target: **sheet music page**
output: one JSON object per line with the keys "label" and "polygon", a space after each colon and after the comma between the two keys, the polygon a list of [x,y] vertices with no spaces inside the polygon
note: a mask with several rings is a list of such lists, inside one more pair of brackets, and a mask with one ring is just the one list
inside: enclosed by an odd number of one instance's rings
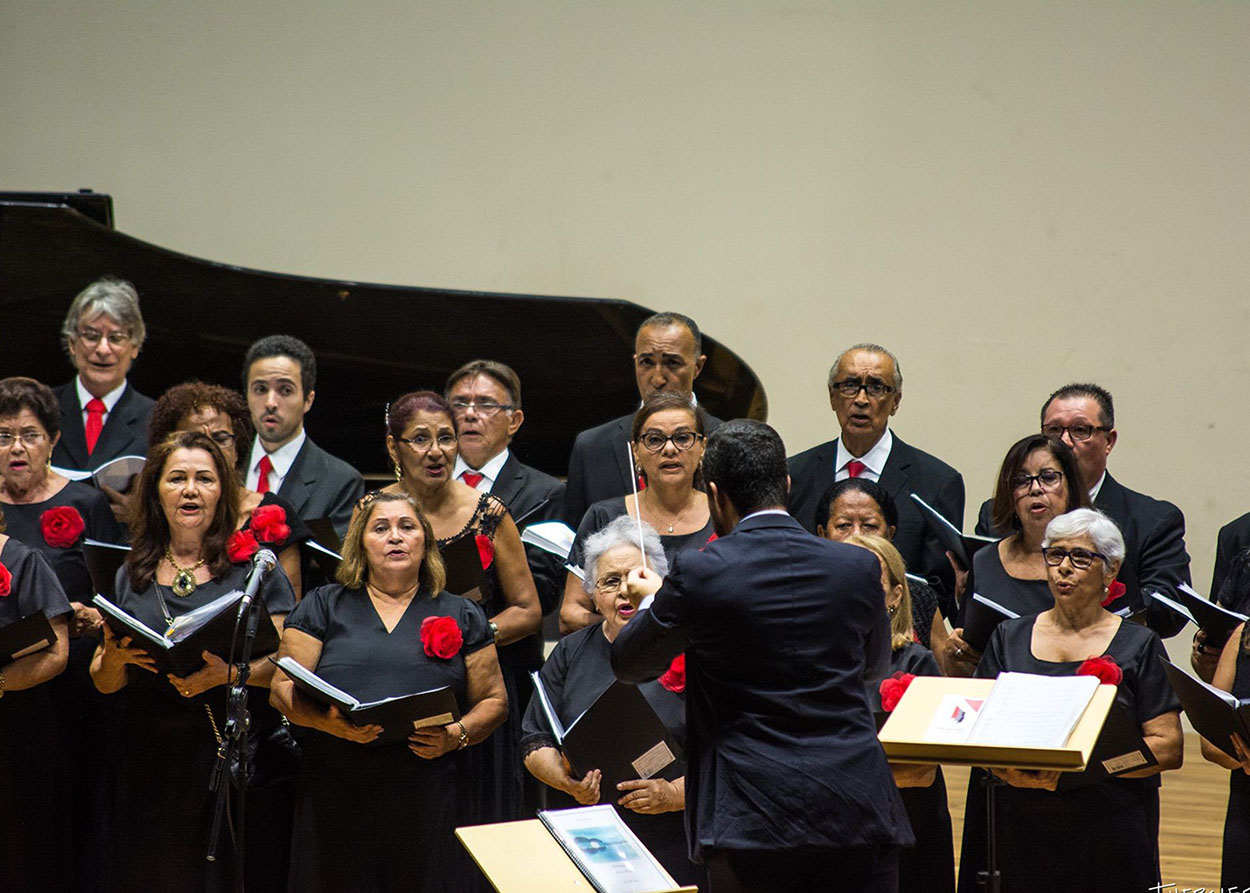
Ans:
{"label": "sheet music page", "polygon": [[1100,682],[1095,676],[1072,676],[1056,677],[1019,673],[1002,673],[998,677],[968,739],[968,743],[997,746],[1062,748],[1090,701]]}

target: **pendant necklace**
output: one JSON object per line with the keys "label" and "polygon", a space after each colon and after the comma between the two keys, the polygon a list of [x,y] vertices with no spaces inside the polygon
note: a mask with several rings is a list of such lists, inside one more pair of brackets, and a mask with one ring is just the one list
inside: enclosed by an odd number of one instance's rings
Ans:
{"label": "pendant necklace", "polygon": [[681,523],[682,521],[689,512],[691,507],[689,505],[673,519],[672,523],[660,522],[660,523],[666,525],[668,534],[673,534],[676,525]]}
{"label": "pendant necklace", "polygon": [[167,548],[164,556],[175,571],[171,589],[175,595],[181,598],[189,597],[198,586],[194,576],[194,571],[205,564],[205,558],[201,557],[194,565],[186,568],[181,567],[174,559],[171,548]]}

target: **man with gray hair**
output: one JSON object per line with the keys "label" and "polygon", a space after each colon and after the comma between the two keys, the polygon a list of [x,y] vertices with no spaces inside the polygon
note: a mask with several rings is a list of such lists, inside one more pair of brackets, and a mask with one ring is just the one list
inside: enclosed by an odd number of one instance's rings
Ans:
{"label": "man with gray hair", "polygon": [[906,443],[889,429],[889,418],[895,414],[902,400],[903,376],[897,358],[885,348],[873,343],[859,343],[842,352],[831,368],[827,382],[831,406],[840,426],[840,436],[789,458],[791,484],[789,511],[809,531],[815,532],[816,509],[822,494],[835,482],[850,477],[863,477],[881,484],[894,499],[900,519],[893,540],[910,572],[941,583],[947,593],[953,592],[953,573],[943,547],[930,532],[910,494],[915,493],[957,527],[962,527],[965,497],[963,477],[945,462]]}
{"label": "man with gray hair", "polygon": [[59,467],[90,471],[122,455],[146,455],[148,423],[155,401],[137,392],[127,381],[128,371],[142,348],[146,332],[135,288],[129,282],[104,277],[89,285],[75,297],[64,320],[62,334],[64,348],[78,373],[73,381],[55,390],[61,407],[61,438],[52,452],[51,462]]}

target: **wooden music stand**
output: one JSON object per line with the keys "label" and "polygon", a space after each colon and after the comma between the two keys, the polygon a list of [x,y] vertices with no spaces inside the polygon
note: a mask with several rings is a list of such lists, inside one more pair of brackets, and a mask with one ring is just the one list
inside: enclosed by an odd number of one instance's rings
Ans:
{"label": "wooden music stand", "polygon": [[[456,835],[498,893],[594,893],[594,888],[542,823],[536,819],[456,828]],[[673,887],[653,893],[698,893],[697,887],[681,887],[674,883]]]}

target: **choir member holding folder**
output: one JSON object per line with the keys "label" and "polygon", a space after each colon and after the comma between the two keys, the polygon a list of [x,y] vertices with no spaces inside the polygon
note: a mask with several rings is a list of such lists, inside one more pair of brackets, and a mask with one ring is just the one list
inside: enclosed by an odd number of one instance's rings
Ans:
{"label": "choir member holding folder", "polygon": [[[1053,604],[1047,582],[1049,574],[1040,549],[1048,522],[1059,515],[1089,505],[1089,498],[1078,476],[1078,468],[1072,449],[1058,439],[1035,433],[1016,442],[1008,451],[999,472],[993,502],[993,518],[997,529],[1012,529],[1012,533],[994,545],[989,545],[974,553],[972,577],[978,593],[1022,616],[1046,610]],[[981,654],[963,638],[961,625],[934,652],[946,675],[972,675]],[[957,602],[966,607],[963,577],[957,570]]]}
{"label": "choir member holding folder", "polygon": [[506,693],[485,613],[469,600],[444,591],[444,572],[431,525],[409,495],[383,492],[365,495],[346,533],[337,584],[313,589],[287,619],[280,652],[363,702],[450,686],[463,710],[460,720],[441,717],[393,743],[368,746],[385,731],[378,725],[355,726],[339,710],[306,698],[280,669],[276,674],[270,700],[293,722],[315,730],[304,738],[304,757],[293,839],[290,890],[437,891],[471,889],[476,875],[454,837],[455,825],[467,823],[463,809],[470,791],[472,765],[458,752],[487,740],[506,717]]}
{"label": "choir member holding folder", "polygon": [[6,663],[9,655],[0,656],[0,803],[8,807],[0,842],[0,886],[14,890],[66,891],[72,889],[69,863],[62,857],[72,840],[63,792],[66,782],[58,732],[53,718],[47,683],[65,670],[68,652],[68,619],[72,609],[56,578],[40,554],[4,534],[4,515],[0,512],[0,627],[6,627],[38,611],[47,617],[56,636],[56,643]]}
{"label": "choir member holding folder", "polygon": [[[539,679],[562,726],[572,725],[615,680],[610,661],[611,644],[635,612],[626,596],[625,580],[632,569],[644,566],[663,576],[669,566],[659,537],[649,524],[642,524],[641,539],[646,555],[639,549],[639,522],[623,514],[585,540],[585,589],[601,620],[562,638],[544,665]],[[524,717],[522,745],[526,767],[535,777],[566,796],[551,797],[550,808],[616,802],[625,821],[669,873],[681,884],[706,885],[706,873],[689,860],[684,829],[684,762],[674,771],[663,772],[675,781],[657,777],[625,781],[615,790],[600,790],[601,772],[593,768],[581,778],[574,778],[535,693]],[[678,742],[685,743],[684,665],[683,661],[659,679],[639,686],[644,697]]]}
{"label": "choir member holding folder", "polygon": [[[1157,764],[1079,786],[1056,790],[1061,773],[1002,769],[992,770],[1008,784],[997,793],[998,855],[1004,891],[1101,890],[1152,890],[1160,884],[1158,854],[1159,772],[1181,767],[1183,745],[1178,703],[1163,668],[1164,647],[1155,632],[1109,612],[1103,607],[1126,552],[1119,528],[1101,512],[1082,508],[1054,518],[1046,528],[1042,546],[1052,604],[1048,611],[1004,622],[994,631],[976,674],[989,679],[1007,671],[1056,676],[1092,673],[1117,686],[1117,702],[1135,721]],[[975,772],[969,790],[959,874],[960,893],[977,891],[977,872],[985,867],[985,796]]]}
{"label": "choir member holding folder", "polygon": [[[1204,758],[1230,770],[1229,793],[1224,830],[1220,882],[1221,888],[1250,887],[1250,774],[1250,742],[1234,732],[1228,742],[1213,743],[1203,738],[1201,744]],[[1250,700],[1250,638],[1246,635],[1250,628],[1243,624],[1234,630],[1224,646],[1212,681],[1215,687],[1228,692],[1242,700]],[[1230,746],[1235,758],[1226,751]]]}
{"label": "choir member holding folder", "polygon": [[[108,853],[108,889],[231,890],[234,885],[234,862],[228,840],[219,847],[216,862],[205,862],[215,801],[207,783],[215,764],[230,677],[229,654],[202,653],[203,666],[184,676],[157,674],[155,658],[128,636],[119,636],[107,626],[90,668],[96,687],[105,693],[124,692],[125,707],[115,823]],[[212,438],[198,432],[182,432],[153,447],[136,485],[130,520],[133,547],[117,579],[116,606],[156,630],[165,630],[174,619],[231,592],[244,589],[253,563],[237,550],[238,479],[234,470]],[[277,628],[294,605],[294,595],[282,570],[275,567],[264,580],[259,593]],[[273,889],[275,879],[265,868],[278,857],[258,844],[259,834],[248,833],[247,889]],[[248,795],[248,827],[257,831],[273,824],[268,798]],[[256,654],[248,684],[267,687],[273,664]],[[251,735],[258,740],[264,731],[253,727]]]}

